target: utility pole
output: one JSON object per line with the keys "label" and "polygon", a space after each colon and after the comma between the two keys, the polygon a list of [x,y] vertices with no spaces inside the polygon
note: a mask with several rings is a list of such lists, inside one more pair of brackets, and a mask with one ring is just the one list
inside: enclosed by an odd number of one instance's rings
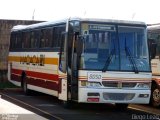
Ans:
{"label": "utility pole", "polygon": [[32,16],[32,20],[34,20],[35,10],[34,8]]}
{"label": "utility pole", "polygon": [[136,15],[136,13],[133,13],[132,16],[132,21]]}

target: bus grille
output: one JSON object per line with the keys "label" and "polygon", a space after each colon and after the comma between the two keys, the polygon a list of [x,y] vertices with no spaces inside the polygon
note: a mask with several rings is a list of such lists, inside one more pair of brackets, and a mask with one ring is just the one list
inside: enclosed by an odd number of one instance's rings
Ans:
{"label": "bus grille", "polygon": [[117,100],[121,101],[126,100],[127,101],[128,100],[132,100],[134,98],[135,94],[136,93],[103,93],[103,98],[106,100]]}
{"label": "bus grille", "polygon": [[120,85],[118,84],[121,84],[121,87],[124,88],[134,88],[137,84],[138,83],[127,82],[123,82],[121,83],[116,81],[114,82],[106,81],[102,81],[103,86],[106,87],[119,88]]}

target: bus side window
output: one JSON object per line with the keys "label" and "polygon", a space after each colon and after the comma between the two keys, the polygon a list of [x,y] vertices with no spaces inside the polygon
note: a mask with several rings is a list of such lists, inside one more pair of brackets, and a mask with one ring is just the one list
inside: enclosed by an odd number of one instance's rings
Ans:
{"label": "bus side window", "polygon": [[34,32],[33,31],[29,34],[31,34],[31,46],[30,44],[31,48],[35,48],[35,41],[34,36]]}
{"label": "bus side window", "polygon": [[33,48],[33,49],[38,47],[38,41],[39,35],[39,31],[35,30],[35,31],[30,32],[31,46],[30,44],[31,48]]}
{"label": "bus side window", "polygon": [[11,49],[16,50],[14,49],[18,49],[22,47],[21,37],[21,33],[19,32],[15,32],[17,33],[12,33],[11,36],[11,43],[10,43],[11,45]]}
{"label": "bus side window", "polygon": [[155,58],[157,54],[156,50],[157,48],[157,44],[155,40],[153,39],[149,39],[149,41],[150,53],[151,59],[154,59]]}
{"label": "bus side window", "polygon": [[44,28],[46,29],[42,29],[40,33],[40,48],[50,48],[51,47],[52,39],[52,28]]}
{"label": "bus side window", "polygon": [[25,42],[25,36],[26,36],[25,32],[22,32],[22,49],[25,48],[25,44],[24,46]]}
{"label": "bus side window", "polygon": [[45,33],[44,32],[46,31],[42,30],[41,29],[40,36],[40,48],[44,48],[45,46]]}
{"label": "bus side window", "polygon": [[28,32],[24,32],[23,35],[23,41],[22,48],[30,48],[31,42],[30,37],[30,33]]}
{"label": "bus side window", "polygon": [[10,44],[10,49],[14,49],[15,45],[14,47],[14,43],[16,35],[15,33],[11,33]]}
{"label": "bus side window", "polygon": [[53,28],[53,34],[52,47],[56,48],[60,47],[60,43],[63,31],[64,33],[65,31],[65,27],[63,26],[57,26]]}
{"label": "bus side window", "polygon": [[17,48],[22,48],[22,33],[21,32],[17,34],[19,35],[16,37],[18,37],[17,40]]}
{"label": "bus side window", "polygon": [[34,38],[35,44],[35,48],[38,48],[39,46],[39,37],[40,31],[39,30],[35,30],[34,33]]}
{"label": "bus side window", "polygon": [[66,73],[66,57],[67,59],[66,52],[66,47],[67,41],[65,40],[66,34],[67,33],[62,33],[61,36],[61,40],[59,41],[61,41],[60,45],[61,43],[60,48],[60,53],[59,66],[59,70],[63,72],[64,73]]}
{"label": "bus side window", "polygon": [[53,30],[53,34],[52,47],[55,47],[53,48],[58,47],[57,40],[57,34],[58,32],[57,27],[54,27]]}
{"label": "bus side window", "polygon": [[52,42],[52,28],[48,28],[46,31],[46,41],[45,42],[46,46],[44,47],[49,47],[50,49]]}

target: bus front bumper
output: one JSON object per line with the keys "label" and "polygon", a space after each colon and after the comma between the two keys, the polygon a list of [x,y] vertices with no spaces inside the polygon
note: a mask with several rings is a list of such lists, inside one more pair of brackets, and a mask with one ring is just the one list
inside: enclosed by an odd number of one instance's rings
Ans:
{"label": "bus front bumper", "polygon": [[79,88],[79,98],[78,102],[83,103],[131,103],[144,104],[148,104],[150,99],[150,90],[147,89],[143,90],[137,89],[135,90],[131,89],[133,90],[125,89],[105,89],[97,88],[99,89],[93,88]]}

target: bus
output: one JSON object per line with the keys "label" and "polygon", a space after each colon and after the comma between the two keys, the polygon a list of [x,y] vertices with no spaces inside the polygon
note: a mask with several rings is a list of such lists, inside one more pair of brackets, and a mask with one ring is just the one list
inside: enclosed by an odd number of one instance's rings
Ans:
{"label": "bus", "polygon": [[14,84],[22,87],[23,91],[27,94],[31,90],[40,92],[55,96],[59,99],[63,101],[64,106],[69,107],[73,102],[82,103],[112,103],[123,108],[127,107],[129,103],[148,104],[150,99],[151,83],[152,75],[150,65],[147,38],[147,28],[146,24],[142,22],[122,20],[101,19],[85,18],[72,18],[63,20],[50,22],[46,22],[24,26],[19,25],[14,27],[11,31],[8,70],[8,79]]}
{"label": "bus", "polygon": [[160,25],[152,25],[147,27],[148,31],[148,35],[149,47],[150,53],[152,73],[152,81],[151,98],[150,103],[155,107],[156,107],[160,106]]}

